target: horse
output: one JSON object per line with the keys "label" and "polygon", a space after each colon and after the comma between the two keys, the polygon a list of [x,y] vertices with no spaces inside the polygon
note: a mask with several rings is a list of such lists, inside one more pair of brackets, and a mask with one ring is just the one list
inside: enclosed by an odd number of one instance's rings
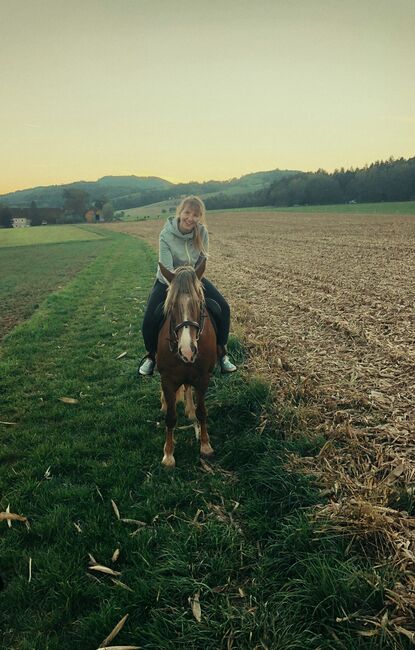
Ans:
{"label": "horse", "polygon": [[[158,336],[157,357],[157,365],[161,378],[161,396],[162,410],[165,414],[166,438],[163,457],[161,463],[167,468],[175,468],[173,432],[177,422],[176,403],[184,393],[185,409],[186,416],[194,422],[196,433],[200,431],[200,453],[202,458],[210,459],[214,453],[207,430],[207,412],[205,404],[205,394],[217,360],[217,351],[216,332],[206,307],[201,279],[206,268],[206,259],[195,268],[188,266],[178,267],[173,274],[159,262],[161,272],[169,284],[164,309],[165,319]],[[196,396],[196,407],[193,400],[192,386]]]}

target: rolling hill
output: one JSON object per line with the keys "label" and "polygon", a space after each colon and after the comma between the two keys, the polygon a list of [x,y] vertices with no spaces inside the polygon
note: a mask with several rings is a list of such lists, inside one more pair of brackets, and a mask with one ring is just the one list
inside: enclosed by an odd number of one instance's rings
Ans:
{"label": "rolling hill", "polygon": [[29,207],[34,200],[38,207],[63,207],[63,189],[81,189],[88,193],[91,203],[97,200],[112,201],[115,209],[122,210],[147,205],[188,194],[195,193],[205,197],[211,197],[219,193],[232,194],[237,194],[257,191],[281,178],[299,173],[291,170],[276,170],[256,172],[225,181],[210,180],[206,182],[194,182],[174,184],[164,179],[155,177],[121,176],[105,176],[95,181],[79,181],[68,184],[36,187],[13,192],[0,196],[0,203],[15,207]]}

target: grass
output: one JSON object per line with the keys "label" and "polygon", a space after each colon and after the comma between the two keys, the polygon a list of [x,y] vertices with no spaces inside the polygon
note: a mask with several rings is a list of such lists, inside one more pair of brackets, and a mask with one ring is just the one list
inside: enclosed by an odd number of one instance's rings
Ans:
{"label": "grass", "polygon": [[169,208],[173,207],[175,208],[179,201],[177,198],[159,202],[134,208],[130,208],[123,211],[116,211],[119,212],[124,212],[123,221],[139,221],[148,218],[166,218],[169,214]]}
{"label": "grass", "polygon": [[[18,522],[10,529],[0,521],[0,626],[3,646],[9,650],[94,650],[126,612],[130,617],[114,643],[135,644],[147,649],[316,649],[404,648],[381,631],[375,638],[357,636],[354,621],[335,622],[347,614],[371,615],[382,607],[384,588],[392,583],[386,568],[373,569],[370,561],[348,549],[345,542],[319,534],[308,510],[321,499],[309,478],[286,471],[286,455],[292,451],[309,456],[316,454],[322,442],[304,437],[290,444],[282,440],[284,421],[259,423],[269,407],[269,390],[262,382],[242,376],[214,377],[208,393],[209,429],[218,460],[214,466],[200,466],[197,442],[189,430],[177,431],[176,470],[169,474],[160,465],[164,435],[160,416],[157,379],[136,380],[136,362],[143,352],[139,328],[156,261],[154,253],[140,241],[114,232],[98,256],[62,290],[49,296],[31,318],[4,339],[0,359],[1,419],[16,425],[1,425],[0,480],[1,508],[29,516],[30,530]],[[101,563],[121,571],[122,587],[107,576],[88,571],[89,552]],[[196,622],[188,601],[199,592],[203,620]],[[244,350],[235,338],[230,343],[231,354],[241,364]],[[117,519],[110,501],[115,500],[122,517],[144,522],[135,526]],[[118,562],[110,561],[115,548],[121,549]],[[61,397],[75,398],[77,403],[63,403]],[[32,562],[32,580],[28,581],[29,558]],[[186,424],[180,407],[179,426]]]}
{"label": "grass", "polygon": [[[78,272],[82,267],[96,257],[106,244],[105,239],[100,237],[94,240],[31,246],[27,245],[18,249],[14,248],[3,249],[0,256],[0,339],[18,323],[28,318],[35,311],[46,296],[52,291],[59,288]],[[33,236],[37,240],[37,229],[27,229]],[[85,233],[89,236],[95,233]]]}
{"label": "grass", "polygon": [[211,210],[208,212],[241,212],[252,211],[257,212],[268,211],[302,213],[327,213],[350,214],[387,214],[410,215],[415,215],[415,201],[409,201],[405,202],[392,202],[370,203],[343,204],[331,205],[317,205],[290,207],[277,207],[271,206],[247,208],[242,208]]}
{"label": "grass", "polygon": [[62,242],[75,241],[81,241],[101,239],[102,235],[87,228],[77,226],[62,225],[58,226],[45,226],[22,228],[4,229],[0,229],[0,247],[32,246],[38,244],[54,244]]}

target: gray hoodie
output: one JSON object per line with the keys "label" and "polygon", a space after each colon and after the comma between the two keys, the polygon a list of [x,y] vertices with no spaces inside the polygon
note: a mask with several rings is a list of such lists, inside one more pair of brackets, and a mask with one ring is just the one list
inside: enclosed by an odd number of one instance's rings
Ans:
{"label": "gray hoodie", "polygon": [[[196,266],[203,256],[195,247],[193,241],[193,232],[186,234],[182,234],[178,227],[178,222],[176,217],[170,216],[160,234],[159,241],[159,260],[168,270],[173,271],[179,266],[186,265]],[[204,249],[208,252],[209,239],[206,227],[202,224],[199,224],[195,227],[199,228]],[[161,283],[168,284],[158,267],[157,274],[157,278]]]}

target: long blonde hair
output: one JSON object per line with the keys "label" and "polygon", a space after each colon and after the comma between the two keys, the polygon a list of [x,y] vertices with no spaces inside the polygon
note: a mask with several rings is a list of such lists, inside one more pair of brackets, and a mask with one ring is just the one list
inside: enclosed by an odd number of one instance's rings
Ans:
{"label": "long blonde hair", "polygon": [[200,253],[206,257],[208,257],[208,252],[204,248],[198,224],[203,224],[207,228],[206,219],[206,209],[204,203],[200,197],[193,195],[191,195],[184,198],[176,209],[176,217],[180,225],[180,215],[184,208],[188,206],[192,209],[198,212],[200,216],[199,221],[193,231],[193,242],[195,247]]}

